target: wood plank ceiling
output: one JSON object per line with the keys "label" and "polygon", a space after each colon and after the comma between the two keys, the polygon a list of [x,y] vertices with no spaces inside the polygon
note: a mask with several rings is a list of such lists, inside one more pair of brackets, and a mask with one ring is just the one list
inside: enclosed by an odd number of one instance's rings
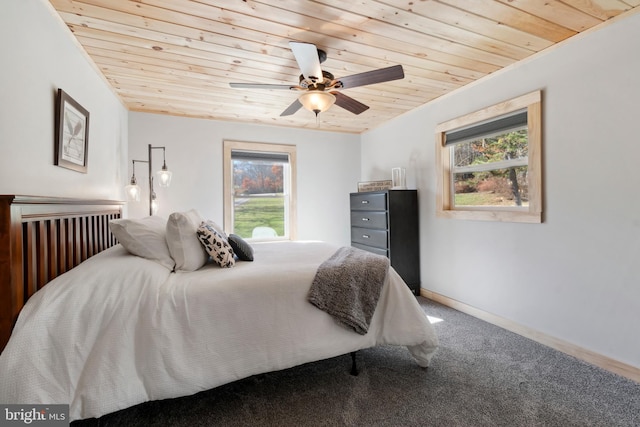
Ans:
{"label": "wood plank ceiling", "polygon": [[[138,111],[232,121],[361,133],[414,108],[586,30],[622,13],[637,13],[640,0],[310,0],[49,0],[128,109]],[[253,82],[275,84],[297,84],[300,71],[287,43],[292,40],[313,43],[328,54],[321,67],[337,78],[398,64],[404,67],[405,79],[344,90],[345,94],[371,107],[357,116],[335,105],[317,118],[304,108],[291,116],[280,117],[281,112],[299,96],[300,92],[284,90],[232,89],[229,82]]]}

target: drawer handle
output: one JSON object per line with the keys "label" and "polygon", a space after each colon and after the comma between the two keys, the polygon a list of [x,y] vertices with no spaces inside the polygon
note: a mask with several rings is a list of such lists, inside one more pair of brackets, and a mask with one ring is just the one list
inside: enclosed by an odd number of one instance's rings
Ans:
{"label": "drawer handle", "polygon": [[362,221],[370,221],[370,219],[368,218],[364,218],[363,216]]}
{"label": "drawer handle", "polygon": [[370,202],[367,200],[362,200],[361,203],[363,204],[367,204]]}
{"label": "drawer handle", "polygon": [[363,234],[362,237],[366,239],[369,239],[370,237],[370,235]]}

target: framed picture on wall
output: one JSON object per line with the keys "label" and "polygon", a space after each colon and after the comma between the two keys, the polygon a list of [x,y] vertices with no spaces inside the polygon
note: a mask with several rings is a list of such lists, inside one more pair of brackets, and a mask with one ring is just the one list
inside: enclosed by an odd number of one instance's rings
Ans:
{"label": "framed picture on wall", "polygon": [[89,112],[66,93],[62,89],[58,89],[56,104],[56,122],[55,149],[54,164],[66,168],[87,174],[89,123]]}

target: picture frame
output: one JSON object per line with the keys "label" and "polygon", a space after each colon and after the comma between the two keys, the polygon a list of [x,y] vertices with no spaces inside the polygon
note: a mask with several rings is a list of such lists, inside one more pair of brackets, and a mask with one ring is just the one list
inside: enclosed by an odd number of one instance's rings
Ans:
{"label": "picture frame", "polygon": [[58,166],[77,171],[83,173],[87,173],[88,150],[89,134],[89,120],[90,116],[89,112],[70,96],[61,89],[58,89],[56,102],[55,137],[55,147],[54,164]]}
{"label": "picture frame", "polygon": [[376,181],[358,182],[358,192],[378,191],[383,190],[387,190],[392,188],[392,180],[380,180]]}

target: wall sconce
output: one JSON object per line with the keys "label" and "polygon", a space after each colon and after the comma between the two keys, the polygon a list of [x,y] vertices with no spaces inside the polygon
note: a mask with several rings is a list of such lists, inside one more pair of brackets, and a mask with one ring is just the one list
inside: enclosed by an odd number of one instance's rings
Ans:
{"label": "wall sconce", "polygon": [[152,150],[157,149],[163,149],[163,165],[161,170],[157,171],[158,180],[161,187],[168,187],[170,184],[172,176],[172,172],[168,170],[166,164],[165,151],[165,147],[153,147],[150,143],[148,146],[148,160],[132,160],[132,175],[130,184],[125,187],[126,196],[129,201],[139,201],[141,190],[137,184],[137,180],[135,176],[135,162],[148,163],[149,179],[149,215],[154,215],[157,213],[159,205],[153,185],[154,180],[152,170],[153,170],[152,161]]}

